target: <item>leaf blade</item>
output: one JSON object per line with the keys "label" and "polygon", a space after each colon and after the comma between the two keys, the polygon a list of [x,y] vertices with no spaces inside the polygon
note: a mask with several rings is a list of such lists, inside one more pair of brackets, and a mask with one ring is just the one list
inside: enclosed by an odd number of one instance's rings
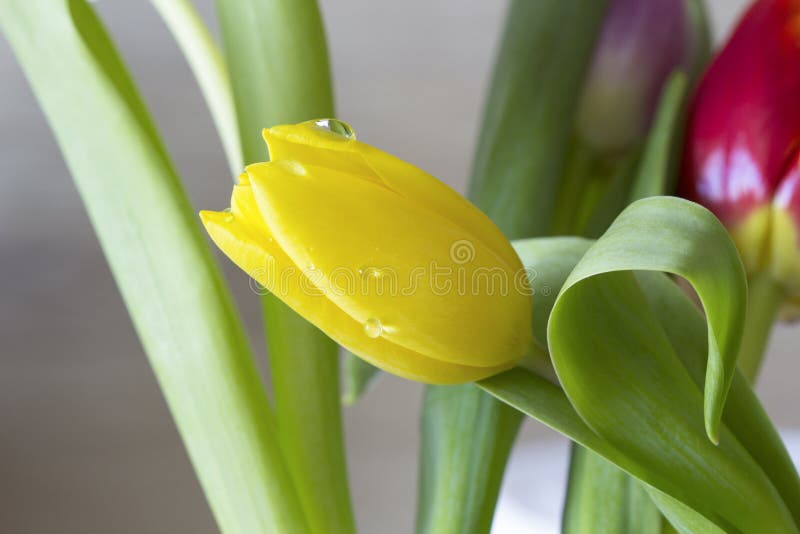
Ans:
{"label": "leaf blade", "polygon": [[706,429],[710,439],[716,441],[724,404],[735,370],[741,331],[744,323],[746,295],[746,277],[737,252],[725,229],[710,212],[696,204],[672,197],[653,197],[636,202],[626,209],[598,242],[603,244],[592,248],[572,273],[563,291],[580,281],[599,274],[623,270],[636,270],[668,272],[686,278],[697,290],[709,320],[709,355],[706,373],[704,411]]}
{"label": "leaf blade", "polygon": [[[233,93],[245,164],[267,160],[267,151],[260,133],[265,127],[333,116],[333,96],[325,33],[316,0],[216,0],[224,50],[233,85]],[[348,485],[341,421],[338,357],[338,346],[321,331],[303,319],[272,295],[266,295],[261,299],[281,444],[313,532],[354,532],[355,524]]]}
{"label": "leaf blade", "polygon": [[112,43],[91,8],[84,1],[1,0],[0,24],[13,48],[54,133],[83,200],[125,302],[221,529],[229,533],[268,529],[305,531],[305,523],[274,434],[274,419],[254,365],[246,339],[229,294],[202,235],[196,219],[142,101]]}

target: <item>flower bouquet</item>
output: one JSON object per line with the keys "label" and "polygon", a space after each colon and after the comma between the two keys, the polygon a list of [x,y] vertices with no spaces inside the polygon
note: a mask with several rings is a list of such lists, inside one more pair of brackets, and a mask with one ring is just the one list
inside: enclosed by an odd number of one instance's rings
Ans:
{"label": "flower bouquet", "polygon": [[[335,113],[323,22],[315,0],[216,0],[219,45],[189,0],[151,0],[187,58],[214,121],[231,170],[232,194],[211,212],[193,208],[130,74],[93,7],[84,0],[0,0],[0,24],[54,132],[221,532],[228,533],[352,533],[356,530],[343,450],[342,413],[384,372],[427,384],[421,417],[422,436],[416,530],[421,534],[489,533],[509,453],[524,417],[538,420],[572,440],[571,461],[562,530],[566,533],[800,533],[800,479],[780,437],[752,389],[773,323],[796,316],[800,302],[800,0],[755,0],[721,49],[712,52],[702,0],[511,0],[486,102],[467,199],[415,165],[373,146]],[[265,384],[217,260],[236,263],[262,302],[270,374]]]}

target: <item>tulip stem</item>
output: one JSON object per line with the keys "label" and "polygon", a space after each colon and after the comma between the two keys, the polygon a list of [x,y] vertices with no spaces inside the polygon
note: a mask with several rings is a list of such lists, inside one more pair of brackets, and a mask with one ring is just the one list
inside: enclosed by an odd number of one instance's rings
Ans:
{"label": "tulip stem", "polygon": [[740,369],[748,380],[753,384],[756,380],[773,325],[786,295],[784,288],[767,273],[758,273],[748,278],[748,296],[747,315],[743,333],[738,362]]}
{"label": "tulip stem", "polygon": [[275,296],[267,295],[262,298],[276,416],[280,442],[311,528],[313,532],[355,533],[354,517],[350,500],[343,439],[338,366],[338,346],[323,333],[290,309]]}

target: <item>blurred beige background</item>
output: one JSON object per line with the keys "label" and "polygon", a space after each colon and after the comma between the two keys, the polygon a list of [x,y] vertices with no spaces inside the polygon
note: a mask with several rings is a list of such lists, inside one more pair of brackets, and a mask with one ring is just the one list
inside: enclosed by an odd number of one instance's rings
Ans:
{"label": "blurred beige background", "polygon": [[[173,426],[54,141],[5,42],[0,44],[0,351],[0,531],[12,533],[158,533],[175,532],[210,533],[216,530]],[[339,116],[355,125],[360,138],[409,159],[462,191],[505,2],[472,0],[322,0],[334,67]],[[191,74],[167,32],[146,0],[100,0],[98,7],[132,69],[197,207],[223,208],[231,185],[217,138]],[[420,386],[385,377],[360,405],[345,413],[352,488],[361,532],[386,534],[411,532],[413,522]],[[796,382],[800,329],[778,328],[759,390],[766,406],[780,426],[800,427]],[[243,275],[228,269],[229,279],[239,296],[256,344],[260,345],[257,307]],[[711,0],[716,36],[724,34],[745,0]],[[554,435],[536,423],[527,423],[521,442],[528,443]],[[212,19],[212,0],[199,1],[203,13]]]}

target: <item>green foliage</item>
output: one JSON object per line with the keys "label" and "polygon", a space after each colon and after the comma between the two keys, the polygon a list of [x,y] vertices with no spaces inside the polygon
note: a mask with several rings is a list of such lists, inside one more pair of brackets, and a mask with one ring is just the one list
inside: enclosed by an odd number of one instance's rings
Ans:
{"label": "green foliage", "polygon": [[[325,34],[316,0],[216,0],[217,10],[231,80],[244,158],[246,164],[267,160],[267,150],[260,133],[265,127],[333,116],[333,99]],[[283,450],[313,532],[353,532],[355,527],[348,487],[341,422],[338,358],[338,347],[326,335],[300,317],[273,295],[265,295],[262,300],[276,413]]]}
{"label": "green foliage", "polygon": [[221,529],[226,532],[306,532],[306,522],[277,441],[275,420],[230,295],[213,260],[192,209],[139,95],[112,43],[91,7],[82,0],[1,0],[0,23],[49,122],[80,193],[125,302]]}
{"label": "green foliage", "polygon": [[[613,463],[645,483],[655,502],[680,531],[797,532],[798,477],[782,444],[759,403],[734,366],[745,305],[744,276],[738,256],[719,222],[701,207],[675,198],[657,197],[633,203],[575,265],[559,293],[548,324],[548,343],[562,389],[520,368],[481,382],[481,387],[554,428]],[[661,272],[679,273],[693,285],[705,308],[705,318],[675,283]],[[539,272],[541,265],[564,261],[541,254],[522,258],[527,266]],[[729,401],[723,412],[715,407],[730,383]],[[705,436],[708,429],[720,438],[716,446]]]}
{"label": "green foliage", "polygon": [[[485,111],[473,167],[470,197],[510,238],[547,234],[550,228],[556,194],[570,139],[574,109],[605,8],[605,2],[594,0],[514,0],[510,5]],[[443,534],[449,532],[460,534],[488,532],[507,459],[522,419],[521,415],[472,386],[431,387],[425,396],[421,451],[420,482],[416,532]],[[457,454],[462,462],[460,466],[444,459],[447,454]],[[452,444],[458,444],[458,451],[448,449]]]}

